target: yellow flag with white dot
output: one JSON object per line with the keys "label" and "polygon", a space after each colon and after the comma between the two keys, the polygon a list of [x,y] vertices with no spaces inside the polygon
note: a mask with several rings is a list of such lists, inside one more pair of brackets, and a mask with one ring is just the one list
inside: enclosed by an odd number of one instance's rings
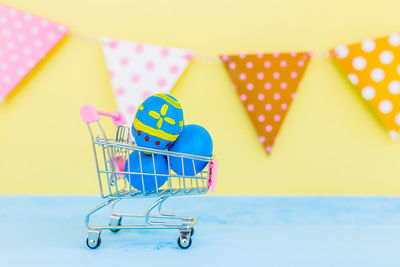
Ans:
{"label": "yellow flag with white dot", "polygon": [[350,82],[360,90],[362,98],[369,103],[388,130],[390,135],[393,140],[399,140],[400,124],[400,33],[394,33],[387,36],[375,39],[366,39],[359,43],[348,45],[340,45],[330,51],[331,55],[345,72]]}

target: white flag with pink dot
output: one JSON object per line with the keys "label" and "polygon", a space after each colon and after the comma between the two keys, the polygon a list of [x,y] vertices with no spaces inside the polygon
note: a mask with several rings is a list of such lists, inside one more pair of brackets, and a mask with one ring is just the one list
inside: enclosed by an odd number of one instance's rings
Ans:
{"label": "white flag with pink dot", "polygon": [[195,52],[185,49],[169,47],[158,45],[121,40],[117,40],[103,37],[101,40],[102,47],[110,77],[113,90],[118,108],[126,117],[128,124],[132,123],[137,110],[140,104],[148,97],[157,93],[169,93],[173,88],[189,64]]}
{"label": "white flag with pink dot", "polygon": [[49,52],[64,36],[69,31],[66,27],[9,7],[0,4],[0,102],[2,102],[5,98],[22,80]]}

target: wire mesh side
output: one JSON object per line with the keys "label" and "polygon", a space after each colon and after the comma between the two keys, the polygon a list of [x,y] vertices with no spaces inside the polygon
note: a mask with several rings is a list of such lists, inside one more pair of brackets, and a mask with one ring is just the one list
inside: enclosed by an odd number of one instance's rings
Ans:
{"label": "wire mesh side", "polygon": [[[169,195],[194,195],[207,193],[208,189],[209,172],[211,159],[204,160],[205,168],[201,171],[186,175],[184,166],[187,166],[187,160],[194,166],[198,159],[189,159],[185,156],[169,155],[163,155],[164,152],[148,154],[142,151],[140,147],[133,145],[129,148],[114,148],[100,144],[95,145],[101,146],[103,150],[110,149],[114,151],[113,155],[111,159],[107,159],[107,153],[103,153],[103,160],[113,164],[113,159],[117,156],[123,157],[126,162],[124,170],[118,170],[112,171],[108,164],[104,164],[104,168],[100,169],[100,173],[108,175],[105,179],[108,183],[108,187],[112,197],[123,197],[127,198],[134,197],[143,197]],[[157,166],[156,155],[161,155],[166,158],[168,168],[168,172],[159,172]],[[181,165],[182,169],[174,171],[171,167],[171,158],[178,159],[186,163]],[[150,157],[152,162],[152,170],[145,169],[143,165],[143,157]],[[131,162],[130,153],[138,153],[138,162]],[[113,183],[113,180],[109,177],[117,177],[117,183]],[[149,189],[148,187],[149,184],[155,184],[155,188]],[[140,179],[140,182],[138,183],[135,179]]]}
{"label": "wire mesh side", "polygon": [[[151,197],[206,194],[208,190],[208,182],[210,174],[210,163],[212,158],[160,150],[157,150],[136,146],[130,133],[130,128],[126,126],[117,126],[115,137],[109,140],[99,122],[97,135],[92,131],[92,127],[89,127],[92,139],[96,165],[99,181],[100,191],[102,198],[118,198]],[[165,159],[168,169],[160,173],[158,166],[160,158]],[[145,159],[152,162],[152,168],[144,168],[142,160]],[[131,153],[138,153],[138,162],[131,162],[130,157]],[[181,162],[180,167],[171,168],[171,161]],[[204,166],[202,170],[197,172],[196,166],[200,161]],[[125,162],[124,166],[115,166],[118,164],[117,159],[122,160],[119,162]],[[149,189],[149,184],[154,184],[155,187]],[[139,184],[137,179],[140,179]]]}

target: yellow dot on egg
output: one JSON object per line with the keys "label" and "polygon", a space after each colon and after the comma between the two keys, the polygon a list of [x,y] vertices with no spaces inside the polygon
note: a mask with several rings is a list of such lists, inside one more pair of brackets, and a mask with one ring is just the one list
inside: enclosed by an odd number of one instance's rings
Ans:
{"label": "yellow dot on egg", "polygon": [[164,119],[160,118],[157,123],[157,127],[160,129],[162,125],[163,121],[163,120]]}
{"label": "yellow dot on egg", "polygon": [[163,119],[170,124],[174,125],[175,123],[175,122],[172,118],[166,117]]}
{"label": "yellow dot on egg", "polygon": [[179,124],[180,127],[183,127],[183,121],[180,121]]}
{"label": "yellow dot on egg", "polygon": [[166,115],[166,113],[168,109],[168,105],[166,104],[164,104],[161,109],[160,113],[162,114],[160,115],[164,115],[162,116]]}
{"label": "yellow dot on egg", "polygon": [[149,110],[149,114],[148,112],[149,116],[150,116],[156,119],[159,119],[160,118],[160,114],[156,112],[151,110],[150,112]]}
{"label": "yellow dot on egg", "polygon": [[141,106],[140,105],[139,110],[143,110],[144,108],[145,107]]}

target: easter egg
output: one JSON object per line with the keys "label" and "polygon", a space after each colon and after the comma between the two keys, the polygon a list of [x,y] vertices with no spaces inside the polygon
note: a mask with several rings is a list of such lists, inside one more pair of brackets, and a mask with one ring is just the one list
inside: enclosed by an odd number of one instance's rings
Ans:
{"label": "easter egg", "polygon": [[[176,141],[169,147],[168,151],[190,154],[194,155],[211,157],[213,150],[213,144],[212,139],[210,135],[206,129],[201,126],[197,125],[185,125],[180,135]],[[187,159],[183,159],[183,167],[182,164],[182,157],[170,157],[170,165],[172,170],[179,175],[183,175],[183,170],[185,175],[192,176],[200,172],[204,169],[208,162],[206,161]]]}
{"label": "easter egg", "polygon": [[145,175],[135,174],[127,174],[126,177],[132,187],[140,191],[148,193],[151,191],[156,192],[156,189],[164,185],[167,180],[168,180],[168,176],[160,176],[156,174],[168,175],[169,173],[167,158],[163,155],[154,154],[154,163],[152,154],[146,154],[142,152],[134,151],[129,156],[129,160],[126,161],[125,166],[125,172],[149,173]]}
{"label": "easter egg", "polygon": [[135,140],[138,145],[144,147],[163,150],[170,146],[178,137],[183,127],[184,122],[183,119],[183,112],[180,103],[173,97],[167,94],[160,93],[151,96],[144,101],[140,106],[136,114],[133,124],[132,129]]}

